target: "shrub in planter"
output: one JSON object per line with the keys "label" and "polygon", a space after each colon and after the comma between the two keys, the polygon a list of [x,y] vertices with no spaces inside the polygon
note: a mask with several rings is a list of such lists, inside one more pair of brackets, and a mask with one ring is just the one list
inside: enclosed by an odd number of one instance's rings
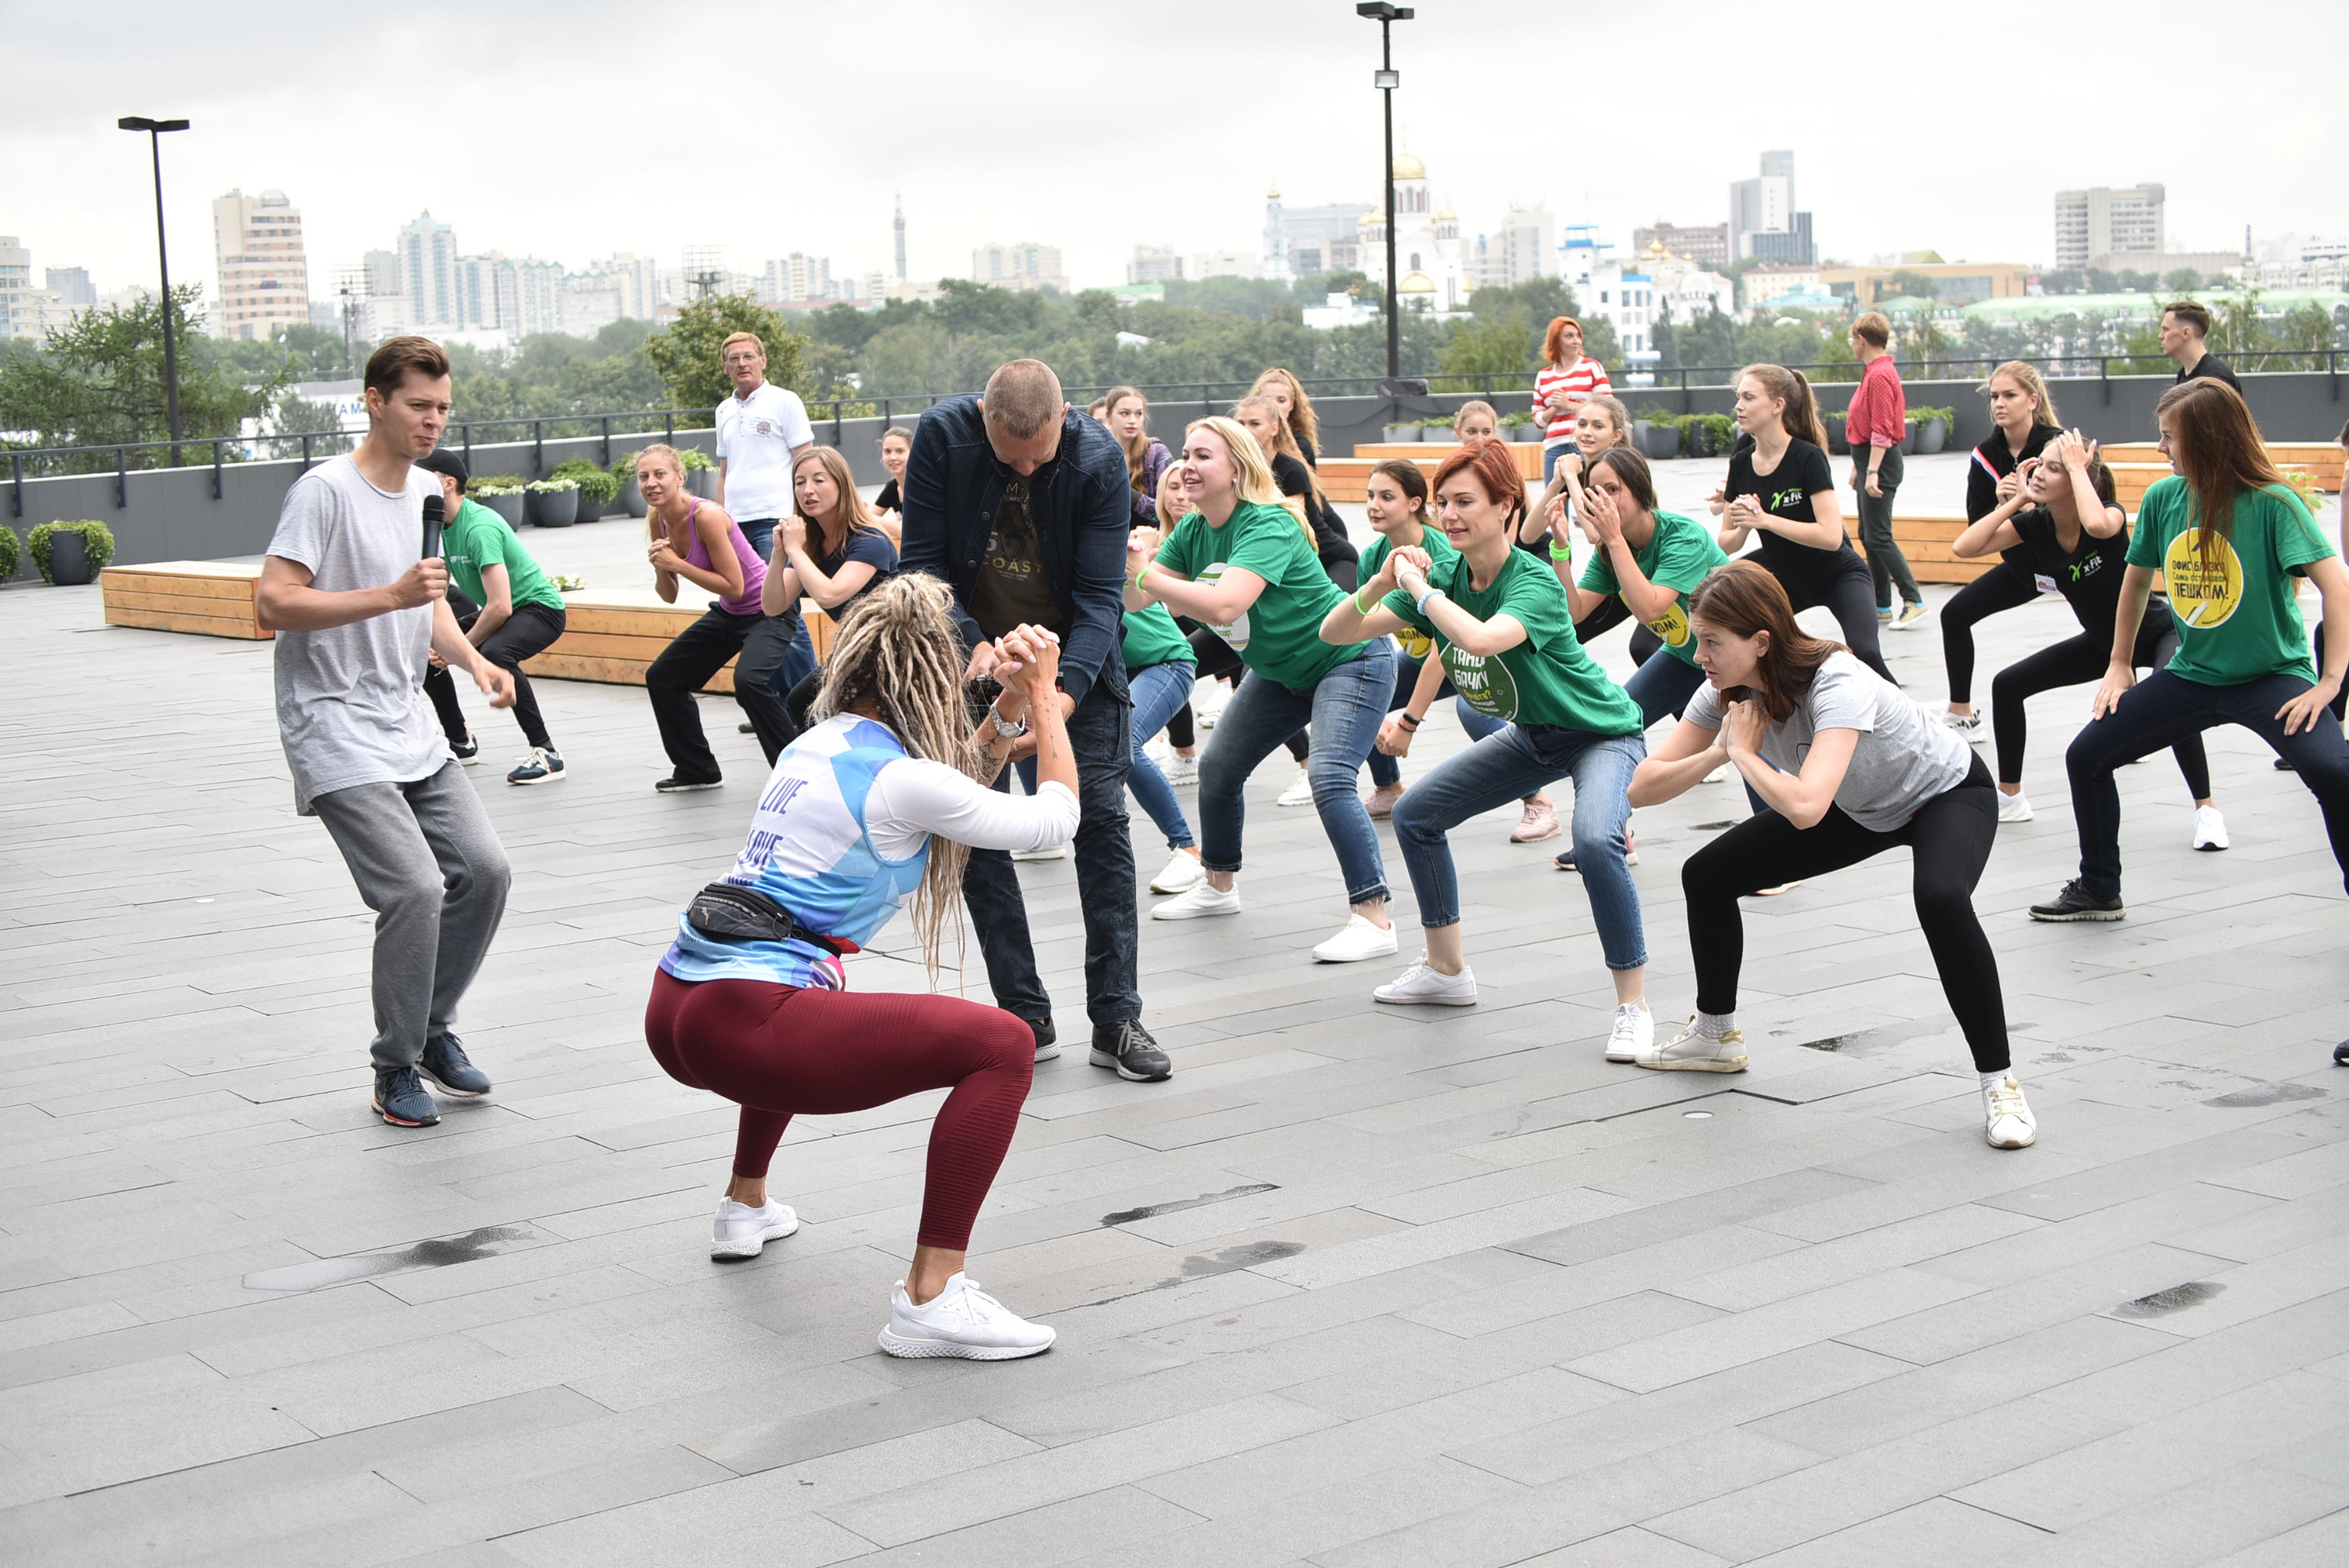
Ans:
{"label": "shrub in planter", "polygon": [[1898,449],[1903,456],[1915,455],[1918,449],[1919,431],[1919,420],[1912,415],[1907,418],[1903,438]]}
{"label": "shrub in planter", "polygon": [[20,545],[14,530],[5,525],[0,525],[0,584],[15,579],[21,563]]}
{"label": "shrub in planter", "polygon": [[543,480],[532,483],[524,490],[526,517],[533,526],[551,528],[570,526],[577,519],[580,490],[576,481],[565,479]]}
{"label": "shrub in planter", "polygon": [[1393,444],[1415,442],[1419,438],[1420,428],[1416,423],[1407,425],[1400,424],[1389,425],[1382,428],[1381,435],[1385,443]]}
{"label": "shrub in planter", "polygon": [[78,585],[86,583],[113,558],[116,543],[108,527],[100,521],[53,521],[35,527],[26,537],[27,549],[44,581],[55,585]]}
{"label": "shrub in planter", "polygon": [[680,461],[689,493],[705,500],[714,500],[717,492],[717,469],[715,461],[707,454],[694,448],[679,448]]}
{"label": "shrub in planter", "polygon": [[1692,451],[1699,455],[1711,457],[1727,454],[1734,443],[1737,432],[1733,419],[1726,414],[1689,415],[1684,421]]}
{"label": "shrub in planter", "polygon": [[520,480],[500,480],[485,481],[476,481],[468,487],[468,499],[474,500],[501,516],[511,527],[519,528],[526,521],[526,492]]}
{"label": "shrub in planter", "polygon": [[1657,411],[1635,414],[1634,428],[1634,442],[1642,454],[1652,461],[1676,458],[1681,454],[1682,430],[1680,420],[1675,417]]}
{"label": "shrub in planter", "polygon": [[609,514],[619,493],[620,482],[616,477],[600,469],[594,469],[579,477],[580,499],[578,521],[590,521]]}
{"label": "shrub in planter", "polygon": [[1850,451],[1847,430],[1847,411],[1837,410],[1826,413],[1823,417],[1828,437],[1828,451],[1835,455],[1847,455]]}
{"label": "shrub in planter", "polygon": [[1948,407],[1921,407],[1910,410],[1910,417],[1917,424],[1917,451],[1921,455],[1931,455],[1942,451],[1954,429],[1954,409]]}
{"label": "shrub in planter", "polygon": [[611,471],[618,481],[617,502],[628,515],[640,518],[647,515],[648,510],[636,476],[636,453],[628,453],[615,461]]}

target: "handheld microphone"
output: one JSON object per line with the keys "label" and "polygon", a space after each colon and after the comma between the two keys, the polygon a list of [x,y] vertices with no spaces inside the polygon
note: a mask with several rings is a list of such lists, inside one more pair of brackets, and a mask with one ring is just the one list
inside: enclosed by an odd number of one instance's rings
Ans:
{"label": "handheld microphone", "polygon": [[446,516],[444,497],[437,492],[424,498],[422,515],[422,557],[428,559],[440,556],[442,552],[442,532]]}

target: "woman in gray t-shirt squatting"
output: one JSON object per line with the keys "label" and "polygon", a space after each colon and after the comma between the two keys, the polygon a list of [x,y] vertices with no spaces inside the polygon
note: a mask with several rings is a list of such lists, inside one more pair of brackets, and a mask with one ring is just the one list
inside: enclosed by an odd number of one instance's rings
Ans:
{"label": "woman in gray t-shirt squatting", "polygon": [[1733,1016],[1744,951],[1738,897],[1849,866],[1905,844],[1914,852],[1914,905],[1950,1004],[1971,1048],[1983,1094],[1986,1140],[1996,1149],[2028,1147],[2036,1127],[2012,1068],[1999,971],[1971,901],[1996,839],[1996,798],[1988,770],[1972,750],[1842,646],[1801,633],[1784,587],[1760,564],[1737,561],[1713,572],[1691,596],[1689,614],[1706,684],[1690,700],[1679,727],[1636,771],[1629,796],[1636,808],[1680,796],[1723,761],[1733,763],[1769,809],[1727,830],[1686,861],[1682,872],[1699,1008],[1688,1030],[1640,1054],[1638,1065],[1664,1070],[1743,1071],[1748,1057]]}

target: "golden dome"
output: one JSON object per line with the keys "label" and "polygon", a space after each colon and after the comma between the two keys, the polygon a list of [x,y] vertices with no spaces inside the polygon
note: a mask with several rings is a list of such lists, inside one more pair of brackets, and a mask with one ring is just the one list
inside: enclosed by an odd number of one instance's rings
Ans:
{"label": "golden dome", "polygon": [[1454,210],[1447,207],[1438,211],[1434,215],[1436,222],[1456,222],[1458,215]]}
{"label": "golden dome", "polygon": [[1433,279],[1423,271],[1412,271],[1404,275],[1397,286],[1397,294],[1434,294],[1437,288]]}
{"label": "golden dome", "polygon": [[1367,228],[1384,225],[1387,222],[1387,215],[1382,211],[1373,211],[1364,214],[1358,223],[1359,228]]}
{"label": "golden dome", "polygon": [[1426,178],[1424,164],[1414,156],[1407,152],[1395,155],[1392,169],[1393,178],[1397,180],[1423,180]]}

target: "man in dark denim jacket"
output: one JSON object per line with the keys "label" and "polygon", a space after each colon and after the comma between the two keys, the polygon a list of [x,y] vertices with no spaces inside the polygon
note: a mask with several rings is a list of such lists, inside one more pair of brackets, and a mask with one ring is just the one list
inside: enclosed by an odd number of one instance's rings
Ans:
{"label": "man in dark denim jacket", "polygon": [[[1136,877],[1125,798],[1131,759],[1130,706],[1121,647],[1125,546],[1133,518],[1124,452],[1105,427],[1070,409],[1054,372],[1037,360],[1017,360],[996,370],[982,396],[952,397],[930,408],[917,424],[904,479],[901,571],[925,571],[951,583],[974,679],[988,675],[995,660],[988,641],[1025,622],[1048,626],[1061,637],[1060,685],[1080,779],[1081,820],[1073,849],[1086,935],[1086,985],[1093,1062],[1139,1082],[1167,1078],[1172,1065],[1139,1020]],[[1059,1055],[1050,1001],[1038,972],[1017,872],[1005,851],[972,850],[963,886],[998,1004],[1031,1023],[1040,1061]]]}

